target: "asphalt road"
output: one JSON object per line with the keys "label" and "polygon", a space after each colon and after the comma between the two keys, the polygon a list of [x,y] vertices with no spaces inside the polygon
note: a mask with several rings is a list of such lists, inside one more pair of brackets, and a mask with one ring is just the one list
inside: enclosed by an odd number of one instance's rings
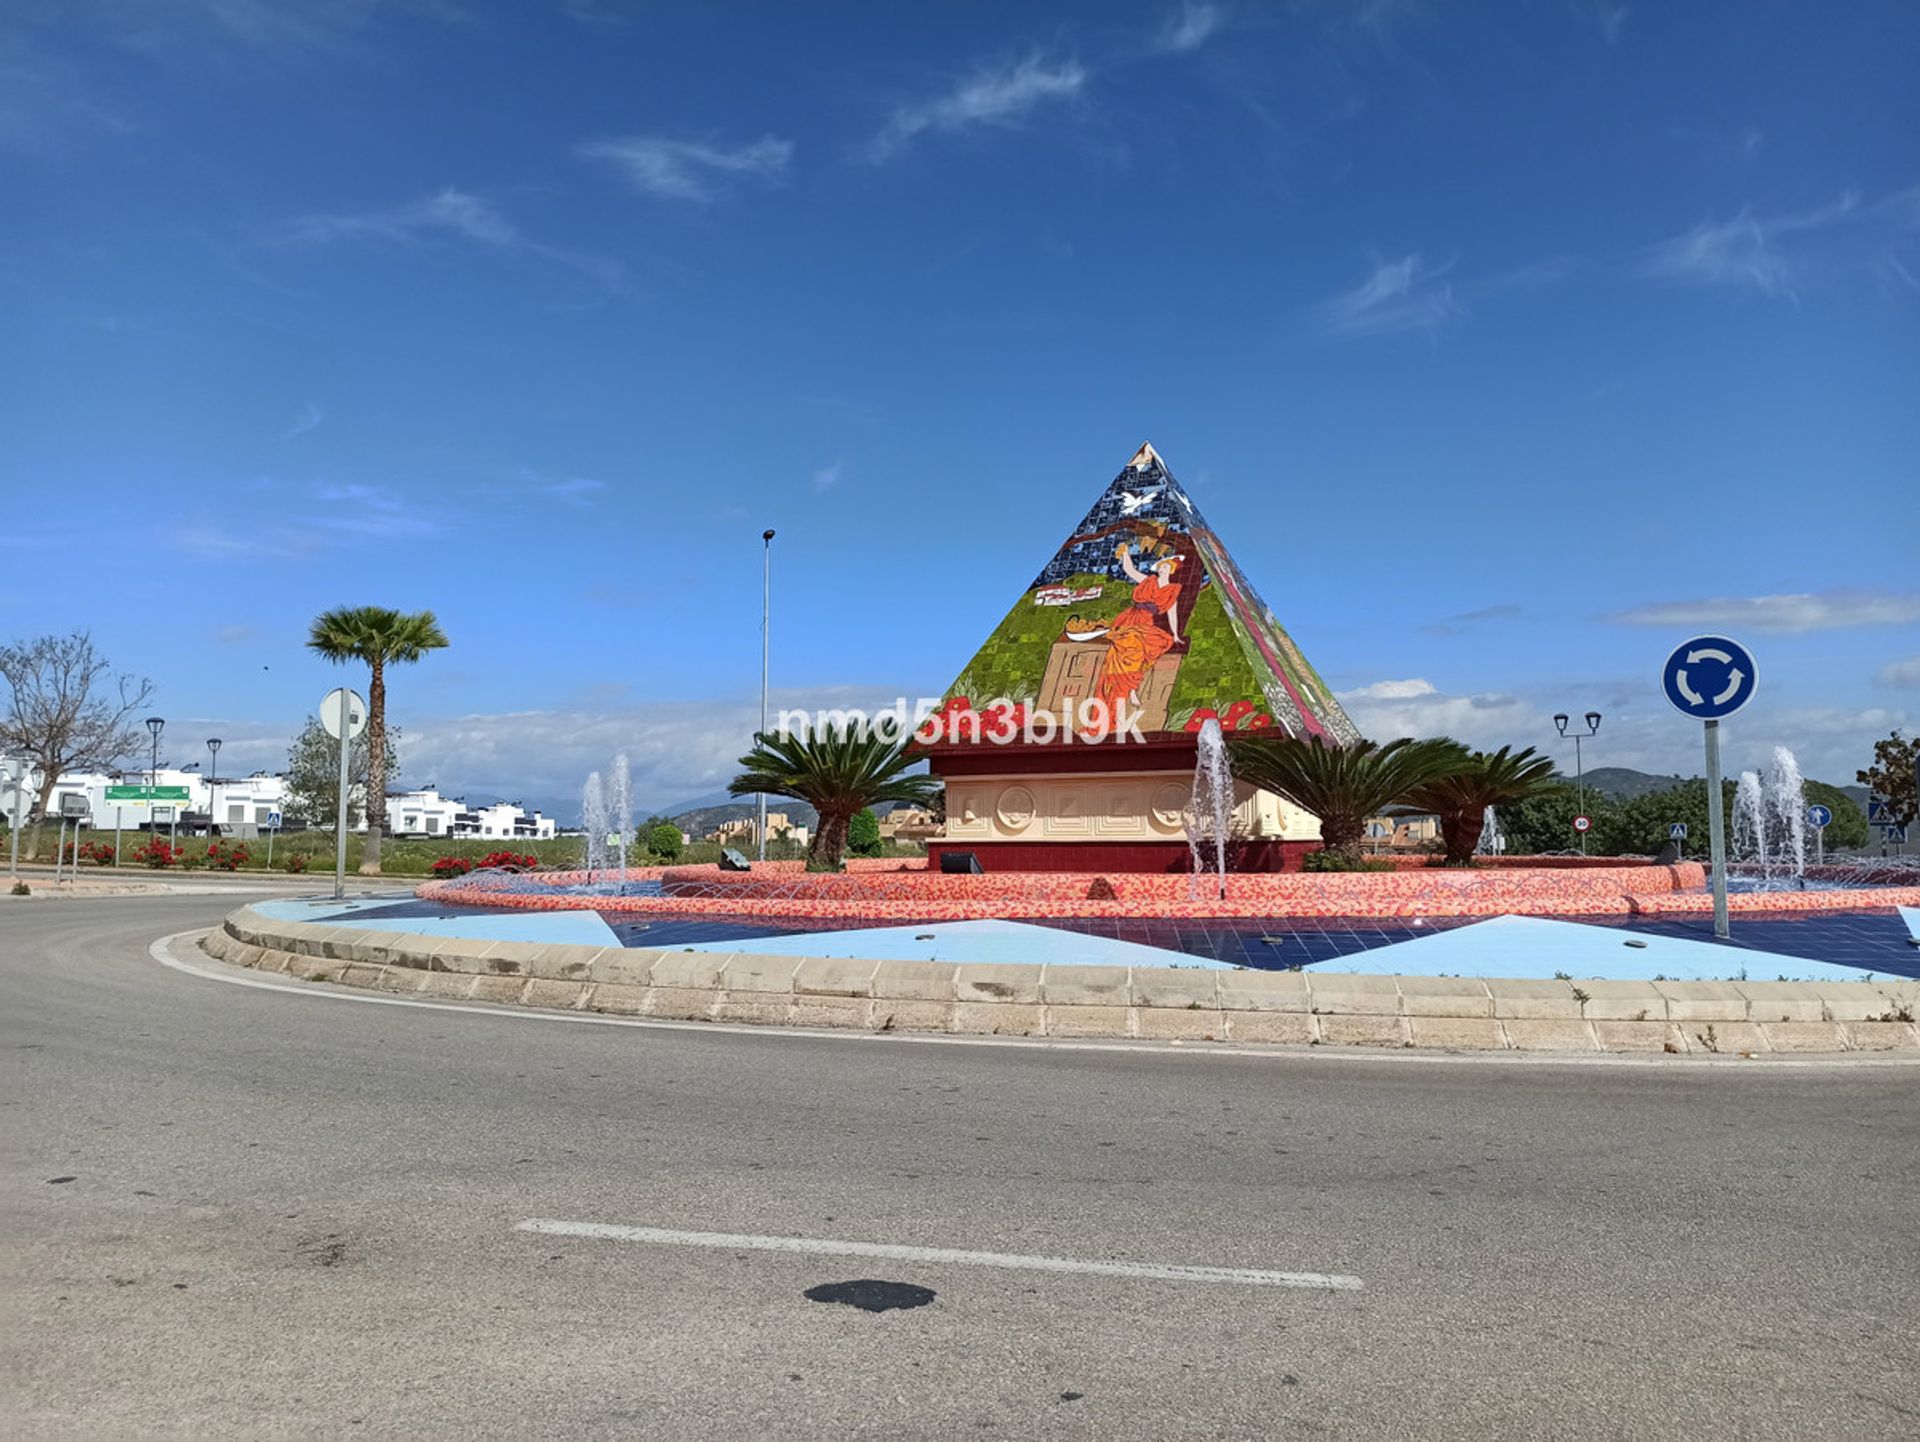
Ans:
{"label": "asphalt road", "polygon": [[[215,920],[230,898],[0,903],[0,1435],[24,1437],[1184,1437],[1884,1437],[1920,1435],[1919,1068],[1714,1060],[1602,1065],[987,1046],[595,1025],[292,996],[183,975],[147,955],[152,938]],[[545,1235],[515,1229],[526,1219],[1356,1276],[1360,1289],[1331,1291]],[[805,1298],[808,1288],[864,1278],[930,1289],[926,1305],[874,1313]]]}

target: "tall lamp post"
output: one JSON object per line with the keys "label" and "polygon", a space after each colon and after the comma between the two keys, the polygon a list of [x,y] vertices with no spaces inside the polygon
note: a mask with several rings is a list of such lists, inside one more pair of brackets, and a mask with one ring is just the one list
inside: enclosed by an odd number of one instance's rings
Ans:
{"label": "tall lamp post", "polygon": [[209,738],[206,743],[210,753],[210,760],[208,778],[209,800],[208,825],[208,834],[211,838],[216,833],[217,811],[217,758],[218,752],[223,743],[220,738]]}
{"label": "tall lamp post", "polygon": [[[1596,734],[1602,717],[1598,711],[1590,711],[1584,714],[1587,731],[1569,730],[1570,718],[1566,713],[1556,714],[1553,719],[1560,738],[1565,739],[1570,737],[1575,741],[1576,755],[1576,784],[1577,806],[1580,813],[1585,813],[1583,770],[1581,743]],[[1583,830],[1580,834],[1580,845],[1583,856],[1587,851],[1587,833]]]}
{"label": "tall lamp post", "polygon": [[[771,543],[777,533],[772,528],[763,531],[763,571],[762,670],[760,734],[764,736],[768,727],[770,632],[770,565]],[[762,792],[758,799],[757,859],[766,861],[767,821],[767,796]]]}
{"label": "tall lamp post", "polygon": [[[157,789],[158,751],[161,736],[165,723],[163,718],[155,716],[146,718],[145,724],[150,733],[151,741],[150,786]],[[157,803],[151,794],[148,799],[150,834],[157,836]]]}

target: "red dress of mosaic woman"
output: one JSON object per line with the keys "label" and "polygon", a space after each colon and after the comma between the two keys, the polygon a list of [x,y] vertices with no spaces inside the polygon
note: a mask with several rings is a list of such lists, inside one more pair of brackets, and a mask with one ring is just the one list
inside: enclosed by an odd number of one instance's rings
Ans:
{"label": "red dress of mosaic woman", "polygon": [[1178,637],[1174,630],[1174,611],[1182,587],[1171,580],[1181,557],[1167,554],[1154,561],[1149,572],[1143,573],[1133,562],[1130,544],[1122,542],[1115,551],[1123,573],[1135,583],[1130,606],[1109,622],[1106,652],[1097,675],[1095,693],[1114,714],[1121,701],[1133,699],[1151,666],[1177,643]]}

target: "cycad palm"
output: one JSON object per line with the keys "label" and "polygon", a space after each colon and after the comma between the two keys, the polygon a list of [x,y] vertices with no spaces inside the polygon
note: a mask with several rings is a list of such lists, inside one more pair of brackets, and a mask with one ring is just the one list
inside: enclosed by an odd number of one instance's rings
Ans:
{"label": "cycad palm", "polygon": [[1554,776],[1553,760],[1537,755],[1531,747],[1512,755],[1510,746],[1493,753],[1474,752],[1464,758],[1456,770],[1419,785],[1404,798],[1408,805],[1438,816],[1449,865],[1463,865],[1469,863],[1484,831],[1486,809],[1521,801],[1541,790]]}
{"label": "cycad palm", "polygon": [[1317,737],[1256,734],[1229,738],[1230,761],[1235,775],[1255,786],[1282,796],[1320,819],[1322,847],[1357,863],[1366,819],[1406,799],[1413,790],[1458,766],[1466,752],[1454,741],[1399,739],[1382,746],[1367,740],[1342,746],[1327,744]]}
{"label": "cycad palm", "polygon": [[368,874],[379,874],[382,830],[385,822],[384,790],[386,774],[385,669],[391,663],[416,663],[429,651],[450,644],[432,612],[407,613],[380,607],[342,607],[316,617],[310,627],[309,648],[334,663],[364,662],[369,668],[367,744],[368,756],[367,838],[360,870]]}
{"label": "cycad palm", "polygon": [[851,817],[874,803],[928,804],[939,793],[940,783],[926,774],[906,774],[917,759],[907,754],[906,738],[891,739],[869,727],[832,728],[756,735],[754,750],[739,760],[744,770],[729,784],[730,793],[741,796],[762,794],[792,798],[810,804],[819,814],[818,825],[808,845],[809,863],[836,869],[841,863]]}

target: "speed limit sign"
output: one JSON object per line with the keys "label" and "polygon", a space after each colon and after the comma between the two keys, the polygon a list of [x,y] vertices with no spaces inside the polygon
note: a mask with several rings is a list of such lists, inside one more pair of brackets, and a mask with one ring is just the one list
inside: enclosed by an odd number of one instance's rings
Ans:
{"label": "speed limit sign", "polygon": [[1575,816],[1572,824],[1574,830],[1578,833],[1585,833],[1591,828],[1592,822],[1590,817],[1584,814]]}

